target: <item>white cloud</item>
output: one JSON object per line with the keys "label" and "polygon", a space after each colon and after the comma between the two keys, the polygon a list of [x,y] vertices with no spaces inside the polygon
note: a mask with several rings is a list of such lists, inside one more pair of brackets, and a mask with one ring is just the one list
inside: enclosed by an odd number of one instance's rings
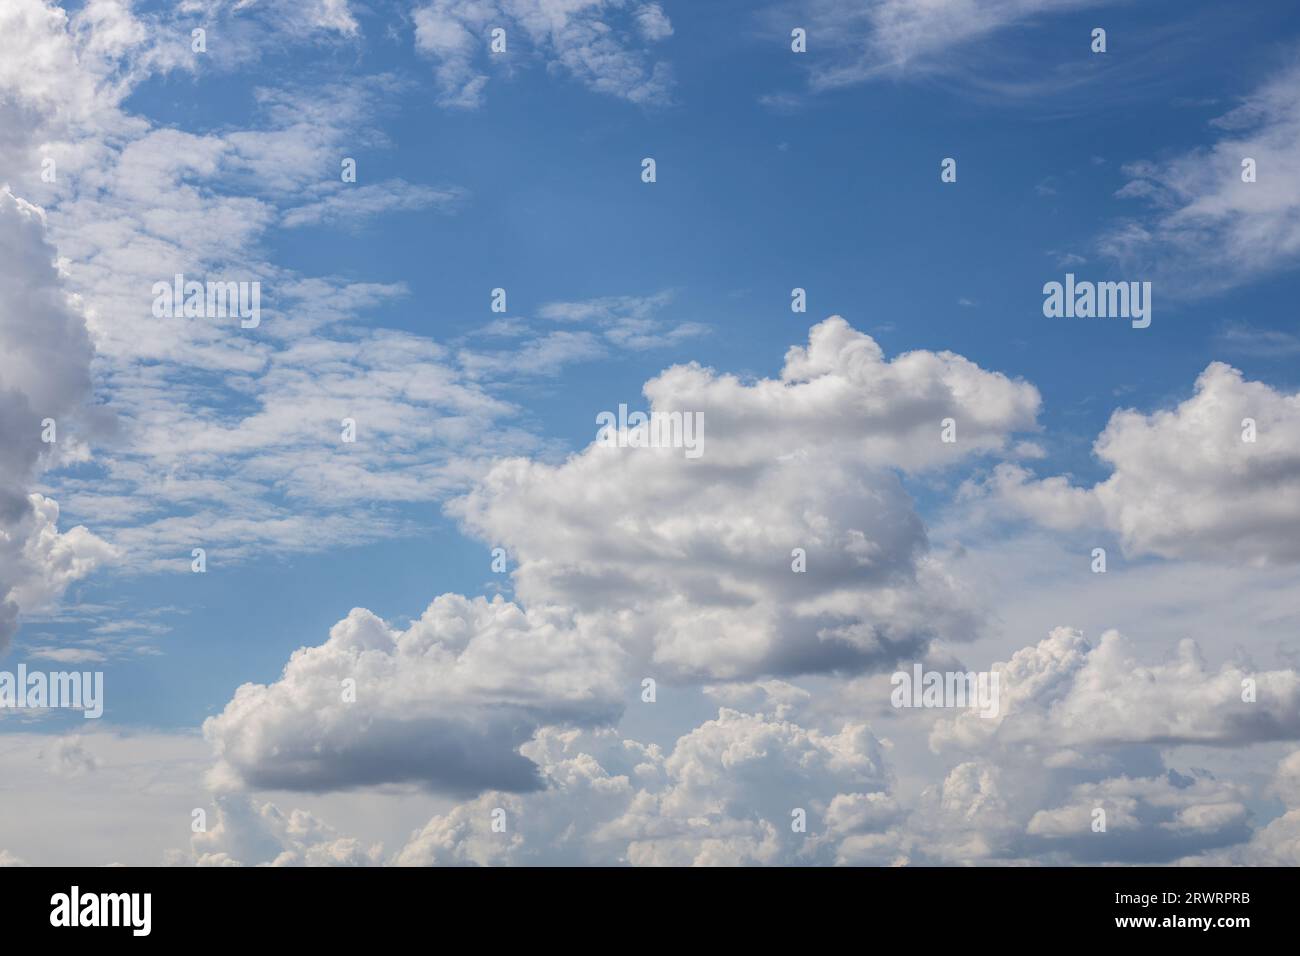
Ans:
{"label": "white cloud", "polygon": [[[190,837],[191,809],[206,803],[200,777],[212,758],[197,733],[114,732],[103,725],[107,721],[82,721],[89,726],[70,739],[6,727],[0,745],[8,781],[4,796],[7,811],[0,819],[0,845],[21,858],[43,866],[101,865],[117,861],[135,865],[159,865],[167,850],[183,846]],[[81,765],[81,771],[71,781],[67,775]],[[108,685],[110,707],[114,689]],[[84,764],[93,761],[93,772]]]}
{"label": "white cloud", "polygon": [[809,51],[816,51],[816,63],[811,67],[810,84],[814,91],[832,89],[888,76],[923,73],[950,66],[953,57],[964,47],[994,33],[1040,16],[1101,4],[1096,0],[870,0],[802,0],[775,5],[765,16],[765,22],[784,31],[786,37],[795,25],[807,29]]}
{"label": "white cloud", "polygon": [[89,750],[83,737],[76,735],[57,738],[42,756],[49,761],[49,771],[56,776],[66,778],[73,778],[96,772],[100,764],[99,759]]}
{"label": "white cloud", "polygon": [[538,312],[542,318],[561,323],[584,323],[596,326],[613,347],[626,350],[641,350],[671,345],[708,333],[707,325],[694,321],[673,322],[660,318],[658,314],[671,305],[674,296],[671,291],[665,291],[649,296],[612,296],[580,301],[547,303]]}
{"label": "white cloud", "polygon": [[112,556],[112,550],[82,526],[60,534],[58,527],[59,507],[53,500],[30,490],[38,472],[58,458],[59,446],[41,441],[48,419],[67,437],[73,435],[82,402],[90,396],[90,344],[82,317],[54,269],[54,251],[46,240],[42,210],[16,197],[6,188],[0,188],[0,339],[0,525],[0,653],[6,648],[16,630],[19,611],[40,611],[57,601],[69,584]]}
{"label": "white cloud", "polygon": [[[194,866],[235,866],[242,865],[285,866],[372,866],[382,862],[382,844],[366,845],[354,838],[342,836],[309,812],[296,809],[286,814],[270,802],[258,803],[242,795],[226,794],[215,797],[215,820],[212,826],[190,838]],[[171,859],[181,863],[181,858],[174,854]]]}
{"label": "white cloud", "polygon": [[[1032,848],[1040,843],[1047,852],[1064,851],[1080,862],[1123,861],[1169,861],[1242,841],[1248,834],[1249,811],[1242,802],[1242,788],[1204,776],[1185,777],[1173,772],[1163,776],[1144,778],[1119,777],[1073,787],[1064,805],[1034,813],[1025,830]],[[1104,811],[1105,830],[1094,830],[1093,823],[1101,820],[1098,810]]]}
{"label": "white cloud", "polygon": [[[1194,395],[1174,408],[1147,414],[1134,410],[1117,410],[1094,445],[1095,454],[1113,469],[1110,477],[1089,489],[1072,486],[1061,476],[1036,481],[1018,466],[1002,465],[988,485],[997,501],[1051,528],[1066,529],[1103,525],[1119,537],[1127,554],[1265,565],[1300,561],[1300,394],[1278,391],[1263,383],[1246,380],[1238,370],[1215,361],[1197,378]],[[1247,417],[1255,422],[1255,441],[1243,441]]]}
{"label": "white cloud", "polygon": [[[840,679],[905,657],[942,656],[985,620],[956,550],[934,547],[899,475],[924,480],[983,455],[1036,457],[1015,433],[1035,429],[1038,392],[950,353],[914,352],[888,359],[873,340],[834,318],[816,326],[775,378],[746,379],[691,365],[672,367],[645,385],[649,409],[705,412],[704,456],[589,446],[556,465],[518,458],[501,461],[453,509],[471,531],[510,549],[519,603],[443,595],[406,628],[357,608],[318,646],[296,651],[277,682],[245,685],[204,730],[217,753],[215,825],[170,859],[212,865],[374,864],[386,858],[378,841],[345,836],[305,809],[288,811],[232,790],[285,790],[306,801],[376,800],[342,828],[410,797],[428,822],[388,861],[407,863],[930,863],[934,862],[1297,860],[1296,757],[1281,764],[1273,788],[1289,810],[1250,835],[1259,791],[1186,763],[1196,748],[1254,754],[1300,734],[1300,692],[1295,669],[1204,663],[1191,642],[1159,664],[1112,632],[1093,645],[1066,628],[1009,657],[998,720],[928,714],[862,719],[870,678]],[[180,31],[107,0],[93,0],[72,17],[23,0],[0,12],[0,173],[49,214],[0,193],[5,296],[0,309],[0,490],[15,507],[0,523],[1,620],[49,606],[112,551],[83,528],[58,532],[59,506],[35,482],[45,465],[91,461],[101,474],[56,479],[64,510],[108,518],[106,535],[138,566],[184,563],[193,543],[212,544],[215,561],[404,533],[401,513],[351,514],[356,496],[387,503],[438,501],[477,481],[489,459],[538,447],[512,420],[520,410],[479,386],[508,372],[545,374],[581,358],[676,345],[704,332],[702,324],[662,318],[669,296],[616,296],[543,306],[544,332],[516,319],[495,328],[523,345],[494,353],[476,339],[455,353],[412,334],[349,329],[350,318],[406,294],[403,286],[300,276],[266,262],[259,248],[273,228],[351,222],[365,215],[456,204],[461,191],[391,180],[345,188],[337,180],[342,145],[386,146],[366,120],[396,83],[387,77],[307,94],[262,91],[258,126],[201,133],[155,128],[119,107],[147,70],[199,69]],[[1051,528],[1110,528],[1133,554],[1275,564],[1295,562],[1297,399],[1212,364],[1193,398],[1167,413],[1118,412],[1096,447],[1115,474],[1092,489],[1004,465],[993,474],[998,496]],[[77,776],[77,788],[25,788],[0,828],[0,864],[49,856],[27,823],[37,808],[71,822],[63,862],[107,859],[124,832],[137,855],[189,839],[189,807],[203,802],[197,740],[133,740],[92,732],[79,739],[4,737],[5,763],[22,779]],[[436,60],[447,103],[481,102],[487,28],[504,16],[513,52],[535,55],[595,89],[639,103],[667,100],[670,74],[642,45],[673,35],[660,5],[592,0],[501,0],[427,6],[416,15],[417,39]],[[878,3],[859,9],[817,86],[924,68],[971,41],[1047,8],[1044,3]],[[238,272],[274,288],[260,336],[148,318],[146,291],[160,272]],[[190,5],[213,14],[216,69],[259,52],[242,42],[267,22],[300,39],[354,38],[360,26],[346,2]],[[1191,160],[1173,197],[1153,186],[1166,236],[1195,249],[1254,215]],[[610,726],[649,673],[696,708],[711,697],[718,717],[672,729],[667,748],[635,740]],[[71,417],[92,388],[83,310],[99,350],[95,381],[120,414],[116,426],[90,416],[53,450],[36,446],[31,425],[48,405]],[[1220,125],[1251,144],[1288,149],[1289,104],[1267,90]],[[1263,248],[1241,276],[1288,263],[1285,222],[1265,216]],[[103,661],[104,653],[45,635],[50,661]],[[1284,619],[1285,590],[1270,567],[1271,597],[1235,614]],[[1182,564],[1181,616],[1222,590],[1184,597],[1212,572]],[[45,318],[41,340],[12,319],[35,304]],[[339,419],[357,417],[361,439],[340,454]],[[38,182],[45,150],[60,160],[57,188]],[[1096,839],[1088,823],[1102,804],[1113,838]],[[1259,421],[1259,442],[1241,447],[1240,417]],[[808,574],[790,572],[790,548],[808,549]],[[790,831],[792,808],[808,811],[808,834]],[[957,444],[939,441],[943,417],[957,420]],[[1245,677],[1257,681],[1257,703],[1239,700]],[[506,810],[506,833],[491,830],[494,808]],[[927,733],[938,753],[906,744]]]}
{"label": "white cloud", "polygon": [[[893,470],[900,465],[920,472],[1006,445],[1011,430],[1033,426],[1036,391],[949,354],[911,353],[887,362],[876,343],[836,318],[814,327],[807,347],[790,349],[781,378],[747,383],[694,366],[672,368],[645,386],[653,408],[704,411],[706,455],[695,462],[669,450],[588,448],[556,467],[518,459],[500,462],[454,509],[476,533],[509,549],[522,605],[443,595],[408,630],[395,631],[361,608],[335,626],[327,643],[295,653],[278,683],[242,686],[224,712],[204,726],[221,759],[212,779],[220,786],[322,791],[383,783],[415,783],[446,792],[529,791],[544,782],[521,748],[536,731],[558,724],[605,725],[616,718],[625,695],[648,672],[670,681],[859,669],[890,664],[942,635],[963,639],[975,618],[971,599],[926,550],[924,531]],[[751,821],[729,835],[757,856],[782,842]],[[694,836],[645,847],[649,855],[688,853]],[[956,448],[940,440],[944,413],[959,416],[961,435]],[[770,682],[759,685],[786,715],[798,701]],[[698,799],[685,781],[664,799],[676,807]],[[808,574],[791,572],[791,546],[808,550]],[[343,680],[357,679],[357,702],[343,701]],[[707,738],[743,727],[727,717]],[[813,733],[808,745],[834,752],[838,747]],[[699,741],[690,737],[677,745],[684,755]]]}
{"label": "white cloud", "polygon": [[84,577],[100,565],[111,563],[118,556],[114,549],[80,525],[62,532],[58,530],[59,507],[53,500],[34,493],[28,500],[28,507],[19,519],[7,528],[0,528],[0,581],[9,584],[7,599],[28,612],[46,611],[56,604],[71,583]]}
{"label": "white cloud", "polygon": [[[671,367],[643,388],[654,412],[703,413],[703,455],[691,461],[680,450],[591,446],[559,466],[518,459],[498,463],[467,495],[448,506],[473,533],[511,553],[517,594],[529,607],[553,604],[573,608],[582,627],[614,635],[650,673],[727,679],[879,666],[914,652],[936,636],[969,634],[975,624],[974,602],[927,549],[926,535],[895,470],[923,471],[1004,447],[1011,431],[1033,427],[1038,392],[949,353],[911,352],[886,361],[878,345],[837,317],[813,327],[808,346],[789,349],[780,378],[748,382],[693,365]],[[943,418],[957,418],[958,442],[941,441]],[[806,550],[808,573],[791,572],[794,548]],[[611,396],[611,409],[628,396]]]}
{"label": "white cloud", "polygon": [[[522,40],[549,65],[556,65],[591,89],[643,105],[659,105],[668,102],[673,84],[671,67],[637,45],[636,32],[645,42],[655,42],[671,35],[671,23],[657,4],[630,6],[625,0],[437,0],[414,11],[416,49],[435,60],[435,74],[443,107],[473,109],[483,105],[489,75],[485,70],[499,60],[506,68],[515,63]],[[506,29],[507,54],[488,53],[491,29]]]}
{"label": "white cloud", "polygon": [[[487,793],[434,818],[396,855],[401,865],[572,863],[652,865],[730,865],[831,862],[837,842],[847,835],[882,829],[899,815],[886,794],[889,782],[880,746],[864,724],[845,724],[837,733],[824,733],[773,717],[722,708],[716,716],[682,736],[668,753],[609,733],[597,734],[543,732],[523,750],[541,766],[548,787],[530,795]],[[806,812],[807,832],[796,832],[792,826],[796,808]],[[493,810],[504,810],[505,832],[493,831]]]}
{"label": "white cloud", "polygon": [[1197,858],[1180,862],[1200,865],[1223,866],[1300,866],[1300,749],[1285,755],[1277,765],[1271,788],[1272,793],[1284,802],[1284,811],[1252,834],[1249,841]]}
{"label": "white cloud", "polygon": [[[221,714],[205,721],[204,730],[220,761],[211,778],[216,786],[319,791],[389,783],[407,783],[461,795],[492,787],[523,792],[541,786],[535,766],[516,752],[539,726],[561,723],[590,724],[612,720],[619,711],[616,679],[618,652],[607,640],[574,632],[566,615],[558,610],[523,610],[508,601],[443,595],[408,629],[396,632],[368,611],[357,609],[333,627],[325,644],[296,651],[279,680],[271,685],[243,684]],[[355,701],[346,701],[346,680],[355,681]]]}
{"label": "white cloud", "polygon": [[659,3],[647,3],[636,7],[634,14],[643,37],[647,40],[652,42],[665,39],[673,34],[673,28],[669,19]]}
{"label": "white cloud", "polygon": [[418,210],[433,207],[445,211],[452,211],[466,200],[467,192],[458,186],[442,189],[412,184],[400,179],[395,179],[375,184],[356,186],[341,184],[327,194],[301,206],[294,207],[286,211],[280,223],[287,228],[323,225],[354,225],[365,219],[388,213]]}
{"label": "white cloud", "polygon": [[[1217,143],[1157,162],[1138,162],[1123,168],[1129,179],[1118,195],[1147,201],[1152,207],[1151,215],[1124,223],[1101,238],[1100,247],[1132,273],[1154,281],[1158,294],[1178,298],[1215,293],[1293,266],[1300,260],[1300,184],[1293,172],[1300,159],[1300,107],[1294,94],[1300,79],[1300,65],[1292,64],[1247,96],[1237,108],[1214,122],[1221,135]],[[1256,182],[1242,182],[1242,162],[1248,157],[1256,162]]]}
{"label": "white cloud", "polygon": [[[498,320],[457,353],[457,361],[471,379],[506,381],[523,375],[556,375],[570,364],[630,353],[673,347],[708,334],[710,327],[698,321],[681,321],[663,316],[675,296],[669,289],[649,296],[610,296],[587,300],[544,303],[537,313],[547,326],[512,318]],[[506,347],[487,348],[492,339],[517,340]],[[559,324],[561,328],[552,328],[549,323]]]}
{"label": "white cloud", "polygon": [[124,55],[139,51],[149,32],[124,4],[107,0],[92,0],[71,16],[59,7],[36,0],[10,0],[0,11],[0,89],[6,93],[0,100],[0,169],[7,178],[14,168],[27,161],[27,149],[44,140],[52,129],[66,131],[97,125],[112,114],[139,74],[123,65]]}
{"label": "white cloud", "polygon": [[[1078,631],[1060,627],[1037,645],[1021,649],[1007,662],[992,666],[1000,675],[1000,712],[993,718],[967,712],[935,724],[930,743],[935,749],[980,750],[987,745],[1040,752],[1047,759],[1071,760],[1073,748],[1119,747],[1130,744],[1198,744],[1228,746],[1275,740],[1300,739],[1300,675],[1293,669],[1265,671],[1224,663],[1217,672],[1208,669],[1194,640],[1183,640],[1174,659],[1150,666],[1137,659],[1133,646],[1116,631],[1106,632],[1094,648]],[[1245,702],[1246,680],[1252,681],[1256,700]]]}
{"label": "white cloud", "polygon": [[[359,312],[392,302],[408,292],[403,286],[300,276],[264,261],[261,249],[270,228],[297,225],[461,201],[463,190],[389,181],[355,186],[339,183],[339,156],[387,144],[373,122],[399,84],[389,76],[371,77],[314,91],[256,90],[259,126],[197,133],[156,127],[121,110],[121,98],[155,63],[124,39],[97,38],[126,28],[38,14],[27,4],[5,34],[21,69],[0,75],[26,111],[2,172],[47,204],[48,232],[66,271],[62,281],[78,295],[96,351],[96,383],[117,420],[97,419],[61,435],[60,460],[92,461],[97,473],[57,477],[52,490],[66,510],[104,535],[132,568],[186,568],[191,548],[201,545],[225,560],[359,543],[411,530],[395,508],[405,502],[435,501],[464,486],[480,467],[473,459],[534,448],[536,440],[503,418],[517,410],[470,382],[452,355],[422,336],[349,327]],[[261,282],[263,323],[251,332],[233,322],[156,319],[151,312],[152,286],[177,274]],[[216,3],[213,16],[277,18],[288,9],[233,10]],[[359,493],[378,503],[365,524],[350,517]],[[41,182],[41,157],[48,152],[58,160],[58,182]],[[357,420],[358,442],[345,446],[339,441],[344,417]],[[346,11],[339,3],[306,10],[308,22],[318,11]],[[78,360],[77,348],[69,346],[60,361]]]}

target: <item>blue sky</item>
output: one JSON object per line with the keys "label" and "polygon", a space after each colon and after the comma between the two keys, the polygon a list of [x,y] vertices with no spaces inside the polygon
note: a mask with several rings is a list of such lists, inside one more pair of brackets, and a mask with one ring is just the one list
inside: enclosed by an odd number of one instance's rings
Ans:
{"label": "blue sky", "polygon": [[[429,3],[68,3],[66,23],[37,0],[23,0],[8,26],[33,53],[0,79],[16,132],[0,153],[0,183],[44,214],[42,239],[62,263],[61,290],[74,294],[92,349],[92,393],[68,399],[73,450],[42,458],[20,481],[59,503],[58,530],[82,526],[84,567],[40,588],[0,566],[22,618],[3,663],[85,660],[106,672],[106,727],[87,732],[79,712],[0,721],[0,730],[39,755],[42,736],[105,755],[154,734],[200,748],[203,721],[227,772],[204,777],[231,833],[234,799],[316,800],[344,832],[384,841],[383,860],[427,860],[426,847],[331,794],[395,794],[408,829],[491,798],[440,776],[350,779],[340,767],[285,786],[262,754],[240,765],[236,689],[247,682],[294,694],[285,663],[362,607],[402,631],[439,595],[503,595],[530,610],[561,606],[597,629],[624,585],[639,616],[673,618],[734,571],[723,562],[655,605],[635,596],[678,579],[530,552],[573,531],[560,520],[603,409],[647,408],[646,382],[704,401],[732,374],[772,419],[773,454],[799,452],[800,433],[757,397],[819,322],[837,314],[892,359],[915,351],[961,355],[975,371],[835,370],[869,392],[881,380],[888,421],[910,422],[898,394],[935,395],[965,381],[989,416],[955,465],[870,451],[852,488],[880,490],[879,541],[908,538],[907,575],[929,575],[928,554],[988,605],[940,635],[954,599],[924,596],[926,643],[889,645],[927,661],[988,667],[1066,627],[1081,629],[1091,653],[1062,635],[1044,657],[1098,654],[1103,631],[1122,631],[1133,658],[1160,669],[1186,637],[1198,642],[1209,676],[1234,665],[1279,674],[1278,732],[1258,741],[1207,724],[1171,747],[1155,728],[1104,771],[1016,786],[1015,839],[990,824],[988,857],[953,857],[886,821],[863,861],[1096,860],[1053,840],[1076,802],[1194,768],[1202,806],[1249,806],[1199,843],[1167,849],[1159,815],[1136,815],[1158,862],[1251,846],[1296,803],[1271,779],[1295,737],[1294,550],[1281,540],[1294,528],[1297,326],[1300,121],[1284,93],[1299,81],[1300,15],[1292,4],[993,2],[917,9],[898,2],[440,1]],[[621,672],[599,691],[620,703],[620,717],[526,718],[535,747],[558,727],[604,728],[671,753],[733,700],[753,693],[785,721],[785,693],[809,695],[803,726],[831,736],[859,718],[896,745],[893,799],[924,820],[926,786],[964,787],[963,767],[934,757],[941,730],[894,729],[869,701],[889,666],[794,669],[779,651],[681,650],[681,629],[645,637],[630,623],[618,652],[665,667],[659,706],[639,708],[640,681]],[[147,286],[178,271],[262,280],[264,317],[260,329],[150,325]],[[1070,272],[1085,280],[1153,282],[1153,323],[1044,317],[1042,286]],[[664,502],[658,476],[629,471],[619,499],[593,506],[591,554],[645,531]],[[1215,471],[1225,452],[1195,427],[1240,400],[1272,426],[1269,464]],[[515,491],[499,461],[514,456],[575,470]],[[832,458],[887,439],[846,416]],[[726,622],[699,606],[694,640],[725,642]],[[1079,575],[1095,545],[1112,553],[1105,585]],[[1234,181],[1236,152],[1259,147],[1259,182]],[[359,445],[339,446],[334,420],[359,408]],[[683,860],[643,841],[610,861]],[[301,745],[268,701],[262,734]],[[1242,373],[1210,382],[1194,409],[1197,378],[1215,361]],[[491,547],[501,543],[524,578],[491,573]],[[871,605],[876,638],[913,632]],[[804,500],[756,496],[736,518]],[[486,27],[507,28],[508,53],[486,54]],[[664,371],[690,362],[711,370],[704,384]],[[42,182],[39,158],[56,154],[63,179]],[[189,574],[190,547],[208,549],[208,573]],[[808,53],[790,52],[790,29],[808,27]],[[1207,449],[1180,475],[1182,441]],[[1242,595],[1236,616],[1206,582]],[[188,49],[193,26],[206,25],[207,52]],[[357,160],[357,183],[338,181],[343,157]],[[807,289],[807,313],[790,311],[792,288]],[[943,158],[957,159],[957,182],[939,181]],[[1089,51],[1092,28],[1106,29],[1106,53]],[[504,316],[488,308],[496,287],[509,296]],[[656,160],[657,182],[641,182],[642,158]],[[193,857],[236,851],[200,840]],[[1101,435],[1114,436],[1114,459],[1094,452]],[[915,518],[918,538],[886,529]],[[700,487],[740,479],[707,471]],[[825,341],[860,347],[827,327]]]}
{"label": "blue sky", "polygon": [[[1280,275],[1233,294],[1183,302],[1157,289],[1159,318],[1142,337],[1123,325],[1052,322],[1041,316],[1041,283],[1063,276],[1059,255],[1084,255],[1079,277],[1120,279],[1117,267],[1089,251],[1110,222],[1135,215],[1134,201],[1116,197],[1126,163],[1194,149],[1214,136],[1207,124],[1289,55],[1276,30],[1296,18],[1281,4],[1247,18],[1207,8],[1162,51],[1158,39],[1171,14],[1157,3],[1041,18],[989,39],[973,59],[1022,61],[1028,83],[1067,64],[1086,77],[1085,90],[1059,105],[1054,97],[973,100],[955,78],[921,75],[807,96],[805,71],[782,33],[738,3],[674,11],[672,100],[644,108],[600,96],[533,63],[490,85],[490,102],[475,112],[432,109],[433,81],[409,40],[384,37],[392,9],[358,17],[374,44],[296,48],[253,71],[152,77],[125,102],[132,111],[197,132],[239,128],[257,110],[253,93],[274,78],[306,86],[350,74],[395,74],[406,87],[380,108],[386,145],[356,149],[361,182],[391,179],[465,188],[473,198],[454,214],[422,209],[340,227],[268,235],[267,257],[298,272],[406,284],[410,292],[355,319],[448,342],[473,336],[489,320],[490,289],[506,287],[511,315],[532,316],[544,303],[671,292],[664,317],[707,325],[708,332],[681,345],[584,363],[558,380],[513,385],[529,427],[576,449],[593,435],[592,410],[641,401],[639,385],[666,365],[689,360],[739,374],[772,375],[806,323],[789,309],[790,288],[807,288],[811,316],[842,314],[890,350],[947,349],[1035,383],[1044,395],[1044,470],[1104,478],[1089,448],[1116,404],[1160,408],[1185,397],[1195,373],[1217,357],[1278,385],[1295,385],[1294,355],[1225,355],[1216,338],[1231,324],[1294,333],[1295,276]],[[220,582],[163,576],[86,585],[81,600],[128,599],[133,608],[202,606],[175,619],[169,642],[190,646],[156,662],[127,721],[166,726],[191,725],[221,705],[239,681],[274,678],[286,654],[357,604],[397,618],[418,613],[432,589],[475,593],[489,580],[487,551],[426,507],[411,510],[424,527],[416,537],[369,548],[223,567]],[[1115,48],[1097,57],[1083,41],[1103,20]],[[806,97],[798,108],[773,110],[758,98],[780,90]],[[1130,42],[1162,57],[1162,73],[1126,53]],[[956,188],[938,182],[939,160],[958,158]],[[657,159],[658,183],[640,182],[642,157]],[[134,691],[138,664],[113,681]],[[1238,33],[1254,34],[1253,44],[1228,42]]]}

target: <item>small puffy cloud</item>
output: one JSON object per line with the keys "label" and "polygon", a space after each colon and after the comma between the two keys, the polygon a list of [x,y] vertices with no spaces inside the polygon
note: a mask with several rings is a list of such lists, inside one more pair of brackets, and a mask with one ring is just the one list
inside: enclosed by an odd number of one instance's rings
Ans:
{"label": "small puffy cloud", "polygon": [[117,556],[117,551],[80,525],[62,532],[58,530],[59,508],[56,502],[39,494],[31,494],[28,500],[29,507],[8,529],[0,528],[0,581],[9,584],[7,599],[30,612],[46,611],[56,604],[71,583],[84,577],[101,565],[109,563]]}
{"label": "small puffy cloud", "polygon": [[1172,409],[1147,414],[1131,409],[1116,411],[1094,445],[1095,454],[1113,470],[1110,477],[1090,488],[1075,487],[1062,477],[1034,480],[1019,466],[1001,465],[987,485],[996,501],[1050,528],[1067,529],[1103,525],[1119,537],[1127,554],[1254,564],[1288,564],[1300,561],[1300,392],[1290,393],[1245,378],[1239,370],[1215,361],[1196,379],[1195,394]]}
{"label": "small puffy cloud", "polygon": [[639,28],[645,39],[652,42],[664,39],[673,34],[673,28],[669,19],[659,3],[648,3],[637,7],[634,14]]}
{"label": "small puffy cloud", "polygon": [[205,831],[196,833],[191,838],[192,863],[199,866],[372,866],[382,862],[382,845],[366,846],[354,838],[342,836],[309,812],[296,809],[287,814],[271,803],[260,803],[241,795],[223,794],[215,797],[215,820]]}
{"label": "small puffy cloud", "polygon": [[989,495],[993,505],[999,512],[1029,519],[1040,526],[1062,531],[1104,524],[1104,511],[1092,490],[1071,485],[1069,479],[1063,476],[1035,479],[1031,472],[1017,464],[1005,462],[995,466],[989,479],[981,485],[969,484],[963,489],[965,497],[977,498],[984,494]]}
{"label": "small puffy cloud", "polygon": [[99,768],[100,760],[87,748],[85,739],[77,735],[61,737],[54,741],[43,755],[49,762],[49,771],[56,776],[66,778],[74,778],[93,773]]}

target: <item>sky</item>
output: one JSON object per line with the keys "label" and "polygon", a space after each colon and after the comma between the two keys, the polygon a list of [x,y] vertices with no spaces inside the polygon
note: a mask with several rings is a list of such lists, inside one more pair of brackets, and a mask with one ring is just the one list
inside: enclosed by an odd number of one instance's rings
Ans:
{"label": "sky", "polygon": [[[101,673],[103,716],[68,708],[0,707],[0,863],[47,865],[1029,865],[1300,864],[1300,326],[1300,13],[1293,4],[1044,0],[710,0],[277,0],[5,1],[0,28],[0,671]],[[998,713],[893,704],[893,674],[998,674]],[[701,450],[604,446],[597,417],[621,406],[702,420]],[[258,284],[259,318],[157,314],[155,285],[185,279]],[[1149,319],[1048,315],[1047,285],[1068,280],[1145,288]]]}

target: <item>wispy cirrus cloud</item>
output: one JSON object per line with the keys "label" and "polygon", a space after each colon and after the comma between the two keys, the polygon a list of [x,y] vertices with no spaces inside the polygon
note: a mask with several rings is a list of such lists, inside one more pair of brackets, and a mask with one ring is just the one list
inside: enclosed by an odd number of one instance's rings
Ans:
{"label": "wispy cirrus cloud", "polygon": [[671,311],[676,294],[670,289],[646,296],[611,296],[575,301],[546,303],[537,310],[538,321],[520,317],[502,317],[489,325],[457,352],[458,362],[472,379],[489,381],[502,376],[554,376],[571,364],[673,347],[708,334],[711,327],[699,321],[677,319],[663,313]]}
{"label": "wispy cirrus cloud", "polygon": [[[192,547],[207,547],[231,560],[361,542],[410,530],[404,518],[385,507],[438,500],[463,485],[477,470],[471,459],[534,446],[530,435],[501,419],[514,408],[469,380],[449,351],[418,335],[347,328],[346,322],[370,308],[402,299],[406,286],[301,275],[266,258],[266,239],[276,227],[336,226],[374,215],[463,204],[467,193],[458,187],[428,187],[396,179],[374,184],[341,182],[340,156],[388,144],[373,122],[399,81],[381,74],[317,91],[264,88],[254,92],[256,111],[248,126],[196,133],[150,123],[122,108],[122,96],[154,66],[127,10],[95,7],[69,20],[24,0],[6,35],[20,69],[6,79],[30,121],[26,138],[12,143],[3,175],[44,204],[45,227],[66,271],[61,280],[77,295],[94,352],[94,381],[115,417],[66,428],[62,450],[80,449],[80,472],[58,475],[51,487],[78,518],[101,530],[128,568],[184,567]],[[257,281],[263,289],[263,321],[255,330],[219,320],[159,318],[152,314],[153,286],[176,276]],[[359,494],[378,508],[363,524],[346,517]],[[341,443],[344,419],[356,422],[357,442]],[[41,175],[45,157],[54,158],[59,175],[48,183]],[[83,567],[66,552],[66,575]],[[476,435],[471,456],[462,453],[468,435]]]}
{"label": "wispy cirrus cloud", "polygon": [[905,0],[794,0],[769,7],[762,15],[763,24],[788,36],[792,28],[801,27],[807,31],[809,48],[818,51],[808,66],[810,90],[815,93],[893,76],[920,75],[952,68],[952,57],[965,46],[1010,27],[1038,18],[1105,4],[1105,0]]}
{"label": "wispy cirrus cloud", "polygon": [[[646,107],[669,103],[673,82],[670,64],[654,58],[647,46],[672,36],[672,25],[660,4],[621,0],[581,0],[575,3],[562,0],[435,0],[414,10],[416,50],[434,60],[442,107],[474,110],[484,104],[490,66],[508,70],[534,55],[549,66],[554,65],[595,92],[611,95]],[[492,29],[506,30],[506,53],[488,53]]]}
{"label": "wispy cirrus cloud", "polygon": [[[1300,265],[1300,118],[1295,90],[1300,83],[1300,62],[1294,62],[1245,96],[1237,107],[1212,122],[1218,141],[1167,159],[1130,163],[1123,168],[1127,181],[1116,195],[1147,204],[1148,212],[1125,221],[1099,238],[1099,249],[1131,271],[1150,276],[1170,298],[1189,298],[1218,293]],[[1245,181],[1245,161],[1253,161],[1253,181]]]}

